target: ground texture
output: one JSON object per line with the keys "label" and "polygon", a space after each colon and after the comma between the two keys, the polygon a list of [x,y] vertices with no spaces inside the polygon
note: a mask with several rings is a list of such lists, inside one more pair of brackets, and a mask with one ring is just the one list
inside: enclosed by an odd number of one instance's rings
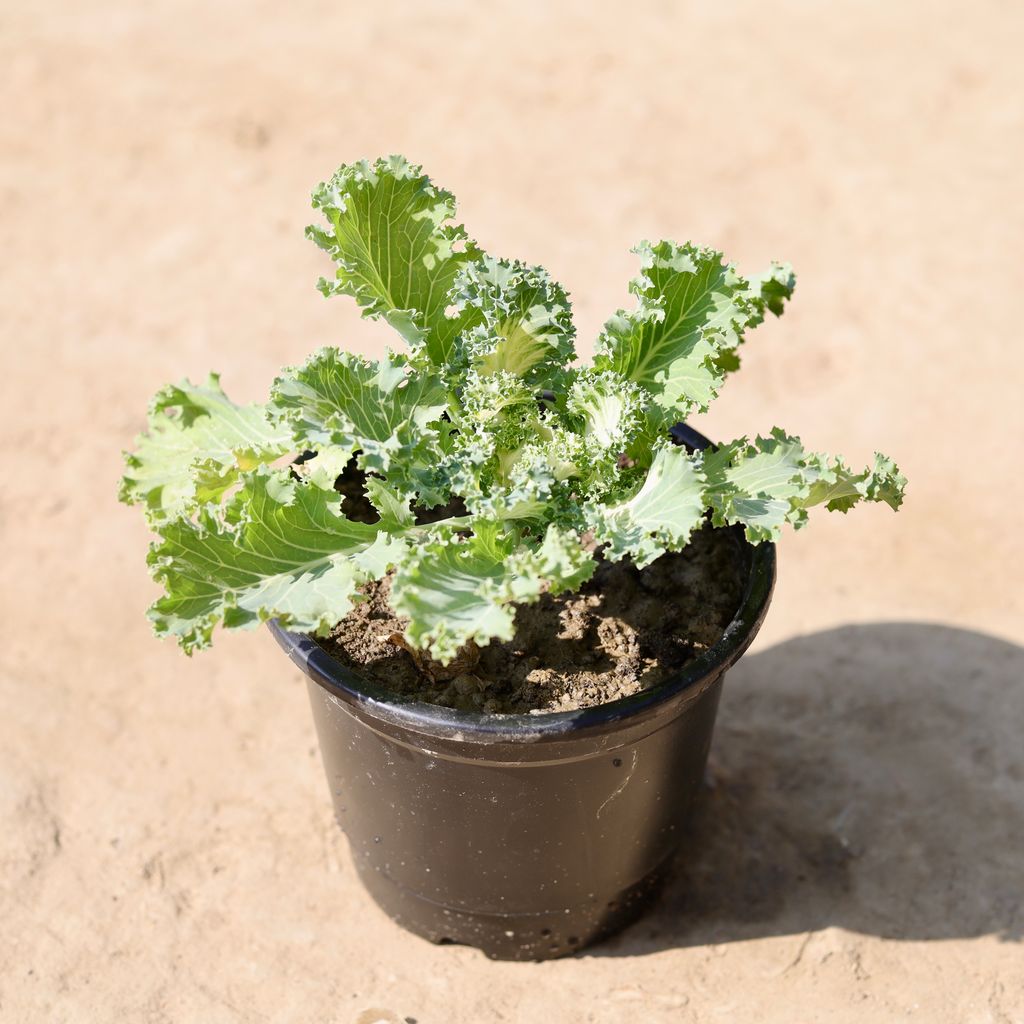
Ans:
{"label": "ground texture", "polygon": [[[1003,2],[665,3],[330,3],[58,2],[4,4],[0,15],[0,189],[3,484],[0,493],[4,585],[0,599],[0,1020],[23,1022],[291,1022],[317,1024],[534,1022],[894,1022],[1017,1024],[1024,1020],[1024,631],[1021,626],[1021,320],[1024,124],[1021,5]],[[140,428],[146,399],[162,382],[219,368],[233,396],[261,397],[277,368],[328,342],[378,352],[387,332],[312,289],[324,260],[302,237],[309,188],[343,160],[392,151],[408,153],[461,198],[463,218],[488,250],[545,264],[574,294],[583,348],[624,296],[636,239],[665,236],[719,245],[747,268],[787,257],[801,274],[792,312],[760,329],[741,373],[699,427],[714,438],[785,426],[813,445],[865,460],[876,445],[895,455],[912,481],[904,513],[869,507],[784,540],[775,605],[757,645],[728,678],[706,791],[677,878],[657,910],[618,939],[574,959],[540,965],[490,963],[472,949],[431,946],[398,930],[364,896],[331,815],[303,685],[265,632],[228,638],[194,661],[151,639],[141,611],[152,597],[141,516],[114,503],[120,451]]]}

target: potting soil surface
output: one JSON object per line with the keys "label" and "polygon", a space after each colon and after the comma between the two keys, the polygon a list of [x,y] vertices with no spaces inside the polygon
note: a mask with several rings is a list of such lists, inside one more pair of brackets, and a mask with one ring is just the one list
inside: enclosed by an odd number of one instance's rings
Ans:
{"label": "potting soil surface", "polygon": [[395,614],[389,605],[390,576],[363,587],[365,597],[321,644],[345,665],[401,696],[468,711],[498,714],[572,710],[596,705],[654,687],[716,644],[737,610],[743,593],[742,555],[737,531],[706,528],[695,533],[685,551],[665,555],[640,571],[628,558],[618,562],[600,561],[594,575],[577,593],[542,596],[538,602],[518,607],[514,635],[510,641],[494,641],[478,649],[473,645],[449,666],[417,660],[399,641],[408,621]]}

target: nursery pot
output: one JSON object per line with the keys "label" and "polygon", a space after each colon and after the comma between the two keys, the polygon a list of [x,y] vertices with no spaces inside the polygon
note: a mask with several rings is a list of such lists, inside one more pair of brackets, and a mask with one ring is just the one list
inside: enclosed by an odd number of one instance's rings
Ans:
{"label": "nursery pot", "polygon": [[[269,624],[279,643],[306,675],[321,752],[338,822],[348,838],[355,866],[369,893],[396,922],[436,943],[465,943],[499,959],[538,960],[569,954],[633,921],[655,897],[676,854],[690,804],[702,780],[724,674],[748,647],[765,617],[775,578],[775,547],[740,542],[747,577],[741,605],[719,642],[674,675],[641,693],[583,710],[527,715],[486,715],[401,700],[333,659],[310,638]],[[688,428],[675,428],[677,441],[702,448],[709,442]]]}

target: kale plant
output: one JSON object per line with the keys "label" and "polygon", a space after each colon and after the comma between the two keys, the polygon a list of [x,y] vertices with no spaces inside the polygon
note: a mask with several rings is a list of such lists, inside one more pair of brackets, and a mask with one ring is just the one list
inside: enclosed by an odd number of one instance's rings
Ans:
{"label": "kale plant", "polygon": [[[199,386],[187,382],[161,390],[151,406],[148,429],[127,459],[120,498],[143,506],[158,539],[148,554],[152,573],[166,590],[149,612],[157,634],[175,636],[187,652],[207,646],[216,625],[247,629],[274,617],[293,630],[327,633],[350,609],[364,583],[393,571],[391,602],[408,621],[406,643],[446,663],[466,644],[512,638],[515,605],[579,587],[595,571],[595,557],[630,558],[640,567],[681,548],[704,522],[741,525],[752,543],[774,540],[786,524],[801,528],[812,505],[845,512],[861,499],[899,507],[905,481],[891,460],[877,454],[872,466],[855,472],[837,458],[810,452],[780,429],[696,453],[670,443],[670,426],[706,409],[740,361],[743,338],[769,314],[780,315],[794,289],[794,274],[785,264],[745,278],[715,250],[665,241],[636,247],[641,270],[630,286],[636,304],[611,316],[598,337],[592,366],[576,365],[572,313],[566,292],[542,268],[486,255],[455,222],[455,199],[400,156],[344,166],[312,195],[325,222],[306,231],[337,265],[333,278],[318,282],[324,295],[349,294],[369,316],[390,323],[406,346],[375,361],[331,347],[318,351],[304,365],[282,371],[266,404],[239,406],[227,399],[215,374]],[[378,518],[372,524],[345,516],[336,481],[354,457]],[[454,506],[460,512],[434,522],[423,511]]]}

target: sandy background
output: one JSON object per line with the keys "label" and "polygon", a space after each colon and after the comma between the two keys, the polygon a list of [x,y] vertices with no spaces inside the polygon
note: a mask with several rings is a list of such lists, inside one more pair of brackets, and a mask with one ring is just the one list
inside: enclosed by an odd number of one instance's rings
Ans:
{"label": "sandy background", "polygon": [[[0,598],[0,1020],[15,1022],[255,1022],[473,1024],[484,1022],[888,1022],[1020,1024],[1024,1016],[1024,638],[1021,622],[1022,384],[1024,6],[1016,2],[532,3],[7,2],[0,5],[0,241],[3,592]],[[865,460],[876,445],[895,455],[912,482],[904,513],[874,508],[816,523],[780,546],[781,581],[766,630],[727,683],[708,789],[680,876],[657,911],[618,939],[576,959],[541,965],[493,964],[471,949],[433,947],[396,929],[364,896],[332,819],[303,686],[265,633],[226,638],[194,661],[151,639],[141,611],[154,594],[142,564],[147,534],[139,515],[114,503],[120,451],[140,428],[147,398],[163,382],[218,369],[235,398],[262,398],[276,369],[331,341],[372,353],[388,335],[313,289],[325,261],[302,237],[310,187],[344,159],[403,151],[459,196],[464,222],[489,250],[546,264],[574,295],[584,350],[605,316],[624,300],[636,239],[664,236],[719,245],[746,268],[787,257],[801,276],[792,312],[762,329],[703,430],[721,437],[783,425],[814,445]]]}

